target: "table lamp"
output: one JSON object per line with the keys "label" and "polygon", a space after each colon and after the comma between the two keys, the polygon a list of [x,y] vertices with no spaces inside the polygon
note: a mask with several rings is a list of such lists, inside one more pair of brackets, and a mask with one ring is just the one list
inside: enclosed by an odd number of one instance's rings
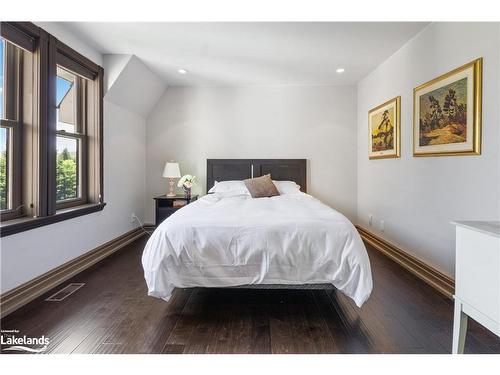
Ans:
{"label": "table lamp", "polygon": [[169,191],[166,196],[168,197],[172,197],[176,195],[174,191],[174,179],[176,178],[180,178],[181,176],[179,166],[179,164],[171,161],[166,163],[163,172],[162,177],[170,179],[169,180]]}

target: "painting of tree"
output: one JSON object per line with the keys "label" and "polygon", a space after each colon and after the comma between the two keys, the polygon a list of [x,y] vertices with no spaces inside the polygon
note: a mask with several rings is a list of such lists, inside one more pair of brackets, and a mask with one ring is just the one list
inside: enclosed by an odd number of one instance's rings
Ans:
{"label": "painting of tree", "polygon": [[397,157],[399,156],[399,123],[400,97],[395,98],[390,100],[369,111],[369,132],[370,138],[369,157],[372,159],[378,158]]}
{"label": "painting of tree", "polygon": [[377,151],[391,150],[394,146],[393,142],[394,140],[394,125],[393,127],[394,108],[383,110],[380,121],[378,125],[372,132],[372,150]]}
{"label": "painting of tree", "polygon": [[483,58],[478,58],[470,62],[420,85],[414,89],[413,118],[413,155],[425,157],[434,156],[446,156],[481,155],[482,94],[483,80],[482,76],[483,66]]}
{"label": "painting of tree", "polygon": [[467,113],[467,77],[466,77],[438,88],[420,96],[420,117],[419,126],[420,129],[419,146],[458,143],[465,142],[467,135],[466,129]]}

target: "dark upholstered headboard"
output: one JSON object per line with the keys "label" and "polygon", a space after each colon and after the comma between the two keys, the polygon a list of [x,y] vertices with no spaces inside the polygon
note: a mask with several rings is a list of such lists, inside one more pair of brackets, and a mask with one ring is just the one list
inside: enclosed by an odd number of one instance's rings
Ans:
{"label": "dark upholstered headboard", "polygon": [[284,180],[293,181],[300,185],[303,192],[307,192],[307,180],[306,159],[207,159],[207,191],[213,186],[215,181],[243,180],[249,178],[270,174],[273,180]]}

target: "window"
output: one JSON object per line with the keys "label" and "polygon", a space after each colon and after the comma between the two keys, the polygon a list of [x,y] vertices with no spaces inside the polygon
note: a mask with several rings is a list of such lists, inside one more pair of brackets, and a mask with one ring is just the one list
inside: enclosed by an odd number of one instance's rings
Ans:
{"label": "window", "polygon": [[9,129],[5,127],[1,127],[0,130],[0,188],[0,210],[4,211],[9,207],[8,203],[9,189],[9,170],[8,172],[9,156],[8,148],[9,140],[8,138],[9,134]]}
{"label": "window", "polygon": [[[9,141],[8,139],[9,131],[7,127],[0,126],[0,131],[0,211],[5,211],[8,207],[8,195],[9,193],[8,188],[9,182],[7,165],[8,167],[8,145]],[[5,41],[0,38],[0,119],[4,120],[4,101],[3,97],[4,87],[4,49]]]}
{"label": "window", "polygon": [[21,191],[21,164],[22,130],[23,120],[22,111],[23,89],[22,85],[23,79],[23,58],[26,53],[20,48],[1,37],[0,42],[0,155],[0,209],[2,221],[22,216],[23,210]]}
{"label": "window", "polygon": [[56,118],[57,122],[56,157],[56,200],[58,207],[67,207],[80,204],[86,201],[86,180],[83,176],[82,160],[86,160],[86,147],[82,146],[86,144],[85,123],[85,101],[83,97],[85,96],[86,80],[59,66],[57,70],[56,91]]}
{"label": "window", "polygon": [[1,236],[7,235],[100,210],[104,207],[103,196],[102,145],[103,69],[40,28],[30,23],[22,22],[1,22],[0,65],[0,188]]}
{"label": "window", "polygon": [[3,113],[4,115],[4,101],[3,97],[4,87],[4,78],[3,80],[4,74],[4,50],[5,40],[2,38],[0,38],[0,118],[2,119],[4,118]]}

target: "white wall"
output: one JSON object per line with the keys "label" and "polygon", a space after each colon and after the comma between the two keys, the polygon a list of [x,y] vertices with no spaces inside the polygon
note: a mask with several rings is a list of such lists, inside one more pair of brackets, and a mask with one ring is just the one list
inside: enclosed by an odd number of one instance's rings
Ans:
{"label": "white wall", "polygon": [[147,145],[146,158],[147,165],[146,184],[148,200],[146,204],[146,222],[154,223],[153,197],[165,193],[167,189],[167,181],[161,177],[163,165],[168,159],[180,162],[181,173],[197,175],[199,183],[194,192],[205,192],[206,158],[308,158],[308,191],[353,220],[356,215],[356,88],[351,86],[282,86],[277,87],[219,87],[191,88],[171,87],[167,89],[147,119],[146,141]]}
{"label": "white wall", "polygon": [[[454,228],[449,222],[453,220],[500,220],[499,180],[500,176],[499,148],[500,144],[499,121],[500,40],[498,23],[435,23],[430,25],[358,84],[358,222],[368,229],[368,217],[370,213],[374,215],[374,226],[370,229],[391,241],[450,276],[454,276]],[[412,157],[412,90],[416,86],[479,57],[484,57],[483,98],[483,131],[481,156],[436,157],[416,158]],[[401,135],[402,157],[397,159],[368,160],[368,136],[367,113],[373,107],[398,95],[402,96]],[[384,220],[386,228],[383,234],[378,230],[379,220]]]}
{"label": "white wall", "polygon": [[[146,119],[104,99],[104,197],[107,204],[103,211],[87,215],[2,238],[0,255],[1,259],[1,270],[0,289],[2,293],[11,289],[93,249],[98,246],[123,234],[137,226],[129,220],[132,212],[142,219],[144,210],[145,182],[145,120]],[[64,32],[63,28],[48,23],[41,26],[72,47],[98,63],[102,63],[101,55],[88,46],[78,42],[78,38]]]}

